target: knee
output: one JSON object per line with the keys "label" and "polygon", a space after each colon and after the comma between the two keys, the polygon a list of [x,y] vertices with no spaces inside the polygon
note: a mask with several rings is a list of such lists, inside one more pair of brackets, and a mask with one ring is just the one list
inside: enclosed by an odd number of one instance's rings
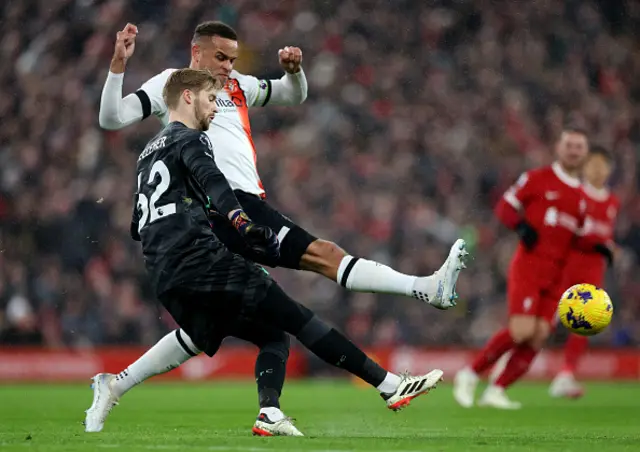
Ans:
{"label": "knee", "polygon": [[268,342],[261,347],[259,354],[267,353],[275,355],[284,362],[288,361],[290,346],[290,339],[289,335],[283,332],[280,340]]}
{"label": "knee", "polygon": [[551,332],[551,328],[550,323],[543,319],[538,319],[534,335],[531,341],[531,345],[534,349],[539,350],[543,348],[546,342],[549,337]]}
{"label": "knee", "polygon": [[509,327],[510,334],[513,340],[516,344],[520,344],[532,341],[536,334],[536,317],[522,316],[510,320]]}
{"label": "knee", "polygon": [[176,338],[179,344],[186,353],[192,356],[195,356],[201,353],[201,351],[205,349],[203,346],[197,346],[193,339],[182,329],[180,328],[175,330]]}

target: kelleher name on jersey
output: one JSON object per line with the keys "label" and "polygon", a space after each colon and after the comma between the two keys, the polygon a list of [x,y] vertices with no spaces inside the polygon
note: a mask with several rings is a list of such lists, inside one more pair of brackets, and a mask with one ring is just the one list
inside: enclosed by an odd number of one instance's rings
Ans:
{"label": "kelleher name on jersey", "polygon": [[140,155],[138,161],[142,160],[154,152],[166,145],[166,140],[167,140],[166,136],[163,136],[148,144]]}

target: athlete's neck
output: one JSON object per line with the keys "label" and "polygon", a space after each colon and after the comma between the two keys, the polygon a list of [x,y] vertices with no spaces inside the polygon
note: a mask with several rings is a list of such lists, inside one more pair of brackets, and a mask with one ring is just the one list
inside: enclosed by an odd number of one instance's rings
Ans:
{"label": "athlete's neck", "polygon": [[183,124],[187,127],[193,129],[198,129],[198,125],[196,119],[191,115],[187,114],[174,110],[175,111],[170,111],[169,116],[169,122],[179,122]]}
{"label": "athlete's neck", "polygon": [[568,175],[575,178],[579,178],[580,174],[580,170],[578,169],[570,169],[565,166],[562,162],[558,161],[558,163],[561,169]]}

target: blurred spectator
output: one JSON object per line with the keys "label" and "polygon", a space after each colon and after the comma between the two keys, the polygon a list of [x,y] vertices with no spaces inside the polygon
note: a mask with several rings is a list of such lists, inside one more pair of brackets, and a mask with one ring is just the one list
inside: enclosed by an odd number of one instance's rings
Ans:
{"label": "blurred spectator", "polygon": [[432,273],[455,237],[462,235],[473,245],[475,260],[460,280],[460,308],[443,313],[400,298],[349,293],[315,275],[278,269],[272,272],[287,290],[364,344],[477,344],[483,342],[503,320],[505,270],[516,238],[499,227],[491,212],[492,205],[522,170],[550,162],[552,142],[567,121],[587,126],[594,140],[614,149],[618,165],[613,183],[623,203],[617,239],[626,252],[609,279],[617,311],[612,329],[595,340],[613,345],[638,345],[640,290],[634,276],[640,272],[640,202],[638,174],[640,149],[640,55],[636,47],[640,10],[638,2],[586,1],[485,2],[470,0],[397,1],[341,0],[283,2],[163,0],[128,2],[121,0],[26,0],[2,4],[3,30],[0,40],[0,117],[0,343],[83,347],[104,344],[151,344],[172,324],[148,291],[138,245],[128,238],[136,153],[160,126],[154,118],[115,134],[99,130],[96,113],[117,30],[129,21],[139,24],[140,33],[135,54],[126,70],[125,89],[129,92],[162,69],[188,65],[190,32],[199,21],[218,18],[238,28],[242,49],[237,70],[279,78],[276,49],[288,44],[301,46],[310,86],[310,97],[302,107],[253,110],[252,121],[259,168],[271,202],[311,231],[349,247],[349,251],[387,263],[411,273]]}

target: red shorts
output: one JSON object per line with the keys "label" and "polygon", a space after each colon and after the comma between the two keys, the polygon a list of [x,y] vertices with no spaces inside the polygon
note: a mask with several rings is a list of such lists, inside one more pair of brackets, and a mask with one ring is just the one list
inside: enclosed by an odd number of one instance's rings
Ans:
{"label": "red shorts", "polygon": [[581,268],[578,270],[567,269],[564,274],[562,280],[563,291],[574,285],[586,283],[591,284],[597,287],[603,287],[604,279],[604,271],[597,267],[586,268]]}
{"label": "red shorts", "polygon": [[606,269],[606,265],[604,257],[598,254],[592,253],[582,253],[574,251],[570,253],[564,269],[562,281],[563,291],[574,285],[585,283],[594,285],[599,288],[603,286]]}
{"label": "red shorts", "polygon": [[530,262],[525,265],[513,262],[510,269],[507,284],[508,312],[509,316],[522,315],[543,318],[551,323],[555,317],[559,300],[563,290],[561,283],[561,271],[552,265],[534,265]]}

